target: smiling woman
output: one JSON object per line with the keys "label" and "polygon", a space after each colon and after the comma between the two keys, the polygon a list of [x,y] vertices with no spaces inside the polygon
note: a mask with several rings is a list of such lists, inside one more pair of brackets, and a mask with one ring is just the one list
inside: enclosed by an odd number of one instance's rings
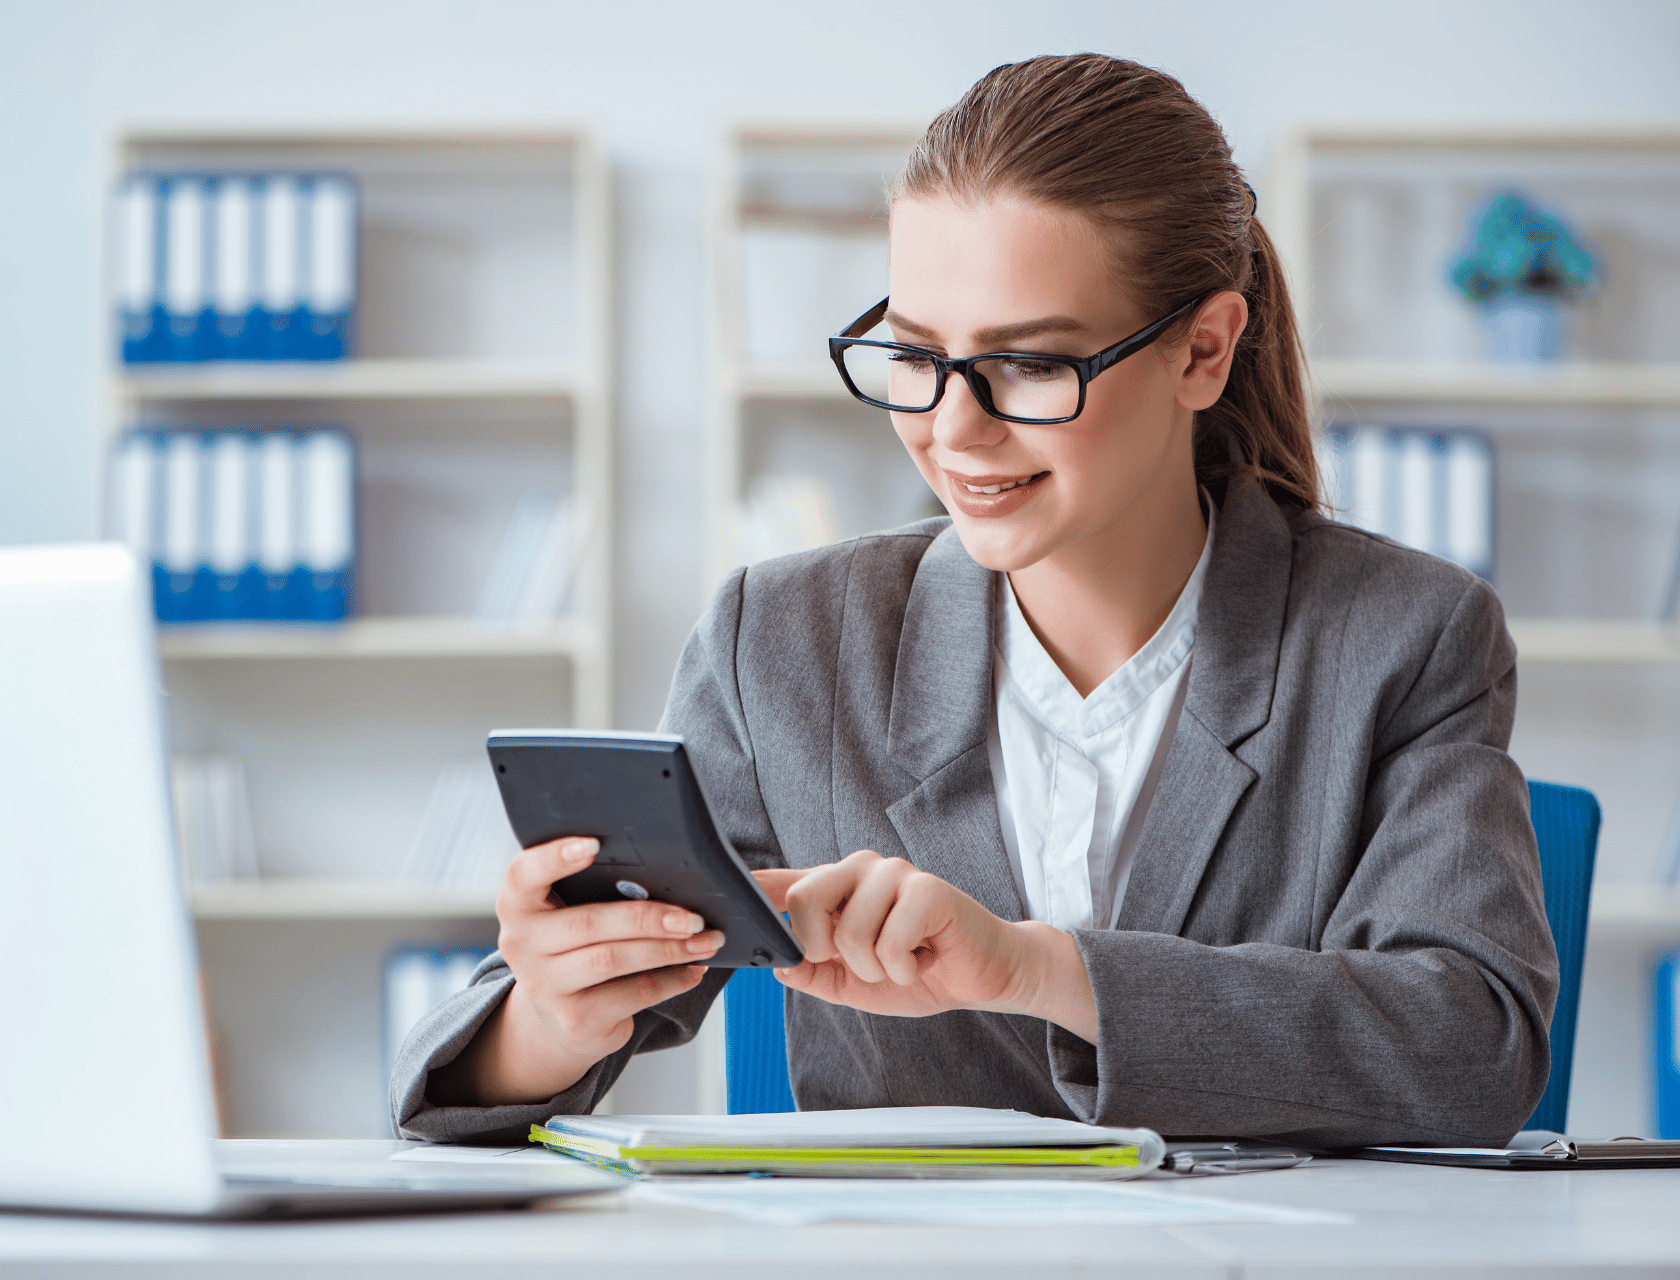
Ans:
{"label": "smiling woman", "polygon": [[[1218,127],[1176,80],[1130,62],[1086,54],[998,67],[931,126],[893,193],[890,296],[830,342],[840,375],[858,398],[888,408],[904,446],[951,515],[735,572],[681,657],[664,726],[684,736],[722,826],[791,921],[807,959],[783,972],[793,1092],[804,1108],[968,1103],[1190,1135],[1267,1136],[1318,1144],[1503,1142],[1527,1117],[1547,1081],[1547,1023],[1558,980],[1521,775],[1505,753],[1515,697],[1514,649],[1487,584],[1451,565],[1328,521],[1320,514],[1294,321],[1275,257]],[[392,1118],[411,1136],[458,1139],[595,1107],[632,1055],[691,1038],[728,974],[701,967],[722,941],[689,914],[650,902],[559,906],[549,890],[595,857],[595,842],[574,837],[523,852],[500,894],[501,948],[465,991],[418,1028],[395,1067]]]}

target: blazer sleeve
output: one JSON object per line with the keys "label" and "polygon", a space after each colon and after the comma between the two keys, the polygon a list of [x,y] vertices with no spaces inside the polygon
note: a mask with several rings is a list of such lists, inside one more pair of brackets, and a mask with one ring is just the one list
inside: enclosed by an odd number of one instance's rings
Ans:
{"label": "blazer sleeve", "polygon": [[[588,1114],[599,1104],[634,1054],[679,1046],[691,1040],[732,971],[714,969],[696,988],[637,1015],[631,1038],[622,1048],[599,1062],[572,1087],[539,1104],[496,1107],[437,1106],[426,1099],[428,1074],[452,1061],[464,1050],[516,981],[498,952],[480,964],[469,987],[431,1011],[408,1037],[394,1065],[389,1094],[393,1127],[400,1136],[446,1142],[516,1133],[521,1142],[529,1126],[557,1114]],[[660,729],[685,737],[691,760],[719,822],[744,859],[754,867],[781,865],[781,854],[758,790],[756,763],[737,684],[736,665],[744,570],[738,570],[727,580],[684,646]]]}
{"label": "blazer sleeve", "polygon": [[1058,1090],[1080,1118],[1096,1123],[1146,1122],[1169,1133],[1275,1137],[1327,1147],[1399,1142],[1477,1145],[1502,1143],[1522,1126],[1544,1090],[1549,1070],[1548,1024],[1558,985],[1557,961],[1546,919],[1524,778],[1505,751],[1515,708],[1515,652],[1493,591],[1477,579],[1465,586],[1414,681],[1375,711],[1357,859],[1329,910],[1316,950],[1262,943],[1215,946],[1157,933],[1080,930],[1074,933],[1098,998],[1097,1045],[1051,1027],[1050,1056]]}

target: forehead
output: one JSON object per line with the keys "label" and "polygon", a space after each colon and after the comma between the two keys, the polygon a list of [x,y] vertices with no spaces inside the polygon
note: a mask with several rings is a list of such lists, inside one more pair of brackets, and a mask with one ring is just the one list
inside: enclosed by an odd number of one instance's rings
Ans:
{"label": "forehead", "polygon": [[1091,220],[1079,213],[1017,198],[1000,198],[974,202],[938,197],[899,198],[893,205],[890,227],[890,290],[894,311],[953,337],[991,326],[1024,322],[1043,316],[1070,315],[1102,328],[1123,319],[1129,309],[1113,280],[1111,264],[1103,238]]}

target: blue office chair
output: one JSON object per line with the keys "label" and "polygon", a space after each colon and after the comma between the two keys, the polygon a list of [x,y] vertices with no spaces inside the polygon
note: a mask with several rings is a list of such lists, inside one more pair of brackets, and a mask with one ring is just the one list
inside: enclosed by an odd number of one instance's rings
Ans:
{"label": "blue office chair", "polygon": [[[1530,782],[1531,814],[1538,842],[1547,917],[1558,951],[1561,983],[1550,1031],[1552,1067],[1547,1089],[1525,1128],[1563,1131],[1565,1127],[1592,879],[1601,814],[1596,798],[1584,789],[1542,782]],[[724,990],[728,1113],[789,1112],[796,1109],[789,1084],[783,1012],[783,990],[768,969],[737,969]]]}
{"label": "blue office chair", "polygon": [[1539,850],[1545,905],[1559,960],[1560,986],[1550,1029],[1551,1069],[1548,1085],[1539,1104],[1524,1128],[1565,1131],[1588,921],[1588,913],[1601,814],[1597,800],[1588,790],[1551,783],[1529,782],[1531,813]]}

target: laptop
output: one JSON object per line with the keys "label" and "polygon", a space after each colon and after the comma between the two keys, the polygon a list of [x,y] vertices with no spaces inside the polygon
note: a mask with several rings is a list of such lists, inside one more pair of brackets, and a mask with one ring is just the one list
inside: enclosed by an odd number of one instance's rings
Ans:
{"label": "laptop", "polygon": [[253,1144],[219,1144],[193,928],[175,851],[168,791],[161,679],[151,615],[150,569],[118,544],[0,548],[0,974],[5,984],[0,1003],[0,1095],[6,1109],[0,1151],[0,1207],[184,1217],[249,1218],[519,1206],[538,1199],[619,1189],[622,1179],[561,1160],[496,1164],[391,1162],[379,1146],[368,1159],[299,1160],[306,1144],[275,1144],[276,1166],[253,1165]]}

